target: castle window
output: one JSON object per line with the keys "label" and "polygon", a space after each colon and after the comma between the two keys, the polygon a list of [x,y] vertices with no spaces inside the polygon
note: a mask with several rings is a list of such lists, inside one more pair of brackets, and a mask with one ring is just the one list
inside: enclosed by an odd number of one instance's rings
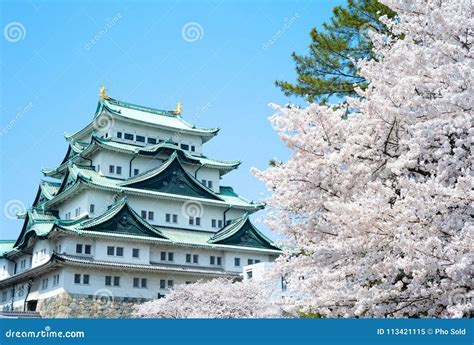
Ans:
{"label": "castle window", "polygon": [[252,259],[248,259],[247,263],[248,265],[252,265],[254,262],[254,260]]}
{"label": "castle window", "polygon": [[133,248],[132,251],[132,257],[137,258],[139,258],[139,249],[137,248]]}
{"label": "castle window", "polygon": [[174,215],[173,213],[172,218],[173,223],[177,223],[178,221],[178,217],[175,213]]}
{"label": "castle window", "polygon": [[53,286],[55,286],[59,285],[59,276],[60,278],[59,274],[57,274],[53,276]]}
{"label": "castle window", "polygon": [[217,257],[217,265],[220,265],[218,266],[222,265],[222,258],[221,257]]}
{"label": "castle window", "polygon": [[166,222],[170,222],[171,220],[171,214],[167,213],[165,216],[165,220]]}
{"label": "castle window", "polygon": [[113,174],[114,172],[115,174],[115,166],[113,165],[109,165],[109,173]]}
{"label": "castle window", "polygon": [[195,219],[197,227],[198,226],[202,225],[201,224],[201,218],[200,217],[196,217]]}
{"label": "castle window", "polygon": [[193,257],[193,263],[196,263],[197,265],[199,257],[197,254],[194,254]]}
{"label": "castle window", "polygon": [[79,207],[75,209],[75,217],[79,217],[80,213],[80,207]]}
{"label": "castle window", "polygon": [[168,253],[164,252],[161,252],[160,255],[160,260],[165,261],[166,261],[166,254]]}
{"label": "castle window", "polygon": [[148,213],[148,220],[153,220],[154,218],[154,212],[150,211]]}
{"label": "castle window", "polygon": [[112,277],[110,276],[105,276],[105,285],[107,286],[111,286]]}
{"label": "castle window", "polygon": [[261,262],[261,261],[257,259],[253,262],[256,264]]}
{"label": "castle window", "polygon": [[89,274],[84,274],[83,277],[83,284],[85,285],[89,284],[89,276],[90,278]]}
{"label": "castle window", "polygon": [[222,220],[218,220],[218,228],[222,228],[223,224],[223,221]]}
{"label": "castle window", "polygon": [[116,250],[116,256],[123,256],[124,250],[124,248],[122,247],[117,247]]}
{"label": "castle window", "polygon": [[172,280],[168,280],[167,284],[169,289],[173,287],[174,283],[174,281]]}
{"label": "castle window", "polygon": [[168,254],[168,261],[174,261],[174,253],[170,252]]}
{"label": "castle window", "polygon": [[204,180],[200,181],[202,182],[202,185],[206,186],[207,184],[207,180],[202,179]]}
{"label": "castle window", "polygon": [[187,144],[181,144],[180,147],[181,145],[181,149],[185,150],[189,150],[189,145]]}
{"label": "castle window", "polygon": [[91,252],[91,245],[85,245],[84,248],[84,254],[89,254],[90,256]]}
{"label": "castle window", "polygon": [[138,142],[142,142],[144,143],[145,141],[145,137],[140,135],[136,135],[136,141]]}
{"label": "castle window", "polygon": [[116,173],[119,175],[123,174],[122,173],[122,167],[121,166],[117,166],[116,169]]}
{"label": "castle window", "polygon": [[191,263],[192,254],[191,256],[191,254],[186,254],[186,263]]}
{"label": "castle window", "polygon": [[116,276],[115,275],[113,282],[114,280],[114,286],[119,286],[120,284],[120,277]]}
{"label": "castle window", "polygon": [[94,213],[95,209],[95,205],[94,204],[90,204],[90,208],[89,211],[90,213]]}
{"label": "castle window", "polygon": [[210,263],[211,265],[215,265],[215,256],[210,256]]}
{"label": "castle window", "polygon": [[2,294],[2,302],[6,302],[8,296],[8,292],[6,291],[5,290]]}
{"label": "castle window", "polygon": [[160,281],[160,289],[165,289],[166,287],[166,280],[162,279]]}
{"label": "castle window", "polygon": [[139,173],[139,169],[134,169],[134,176],[138,175]]}
{"label": "castle window", "polygon": [[115,247],[111,246],[108,246],[107,249],[107,255],[111,255],[111,256],[115,255]]}
{"label": "castle window", "polygon": [[129,133],[125,133],[124,135],[124,139],[129,140],[134,140],[134,135]]}
{"label": "castle window", "polygon": [[141,217],[144,219],[146,219],[147,215],[147,212],[144,210],[142,210],[141,213]]}
{"label": "castle window", "polygon": [[195,146],[193,145],[191,145],[191,151],[194,152],[195,152]]}
{"label": "castle window", "polygon": [[156,144],[157,142],[158,141],[154,138],[152,138],[148,137],[147,140],[148,143],[151,144]]}
{"label": "castle window", "polygon": [[42,288],[43,290],[48,288],[48,278],[44,278],[46,279],[42,279]]}
{"label": "castle window", "polygon": [[208,188],[212,189],[213,185],[213,182],[212,181],[208,181],[208,185],[207,183]]}
{"label": "castle window", "polygon": [[240,265],[240,258],[234,258],[234,266],[239,267]]}
{"label": "castle window", "polygon": [[82,244],[76,244],[76,253],[81,254],[79,253],[83,253],[82,252],[83,247]]}
{"label": "castle window", "polygon": [[189,220],[189,225],[194,225],[194,217],[191,217],[190,215]]}
{"label": "castle window", "polygon": [[120,139],[122,138],[122,132],[117,132],[116,137]]}
{"label": "castle window", "polygon": [[214,229],[216,226],[216,221],[217,223],[216,219],[212,219],[211,221],[211,225]]}
{"label": "castle window", "polygon": [[143,288],[147,288],[147,280],[146,278],[142,278],[141,281],[141,287]]}

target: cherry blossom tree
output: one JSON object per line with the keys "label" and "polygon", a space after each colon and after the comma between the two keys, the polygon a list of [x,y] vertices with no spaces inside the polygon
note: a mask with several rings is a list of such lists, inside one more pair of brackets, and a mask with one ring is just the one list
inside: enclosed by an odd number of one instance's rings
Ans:
{"label": "cherry blossom tree", "polygon": [[347,100],[350,108],[310,105],[305,109],[274,106],[278,113],[270,118],[281,138],[293,152],[288,162],[276,164],[265,171],[254,170],[272,192],[268,202],[272,209],[266,220],[270,228],[285,235],[295,250],[289,251],[278,260],[278,271],[285,275],[290,287],[301,292],[301,297],[295,306],[299,312],[327,317],[472,317],[473,198],[473,109],[474,105],[473,72],[474,8],[471,0],[382,0],[399,14],[394,21],[385,20],[398,39],[372,33],[377,60],[357,62],[360,73],[370,84],[367,89],[358,91],[360,98]]}
{"label": "cherry blossom tree", "polygon": [[277,306],[272,301],[270,297],[270,291],[266,289],[264,285],[257,284],[252,282],[237,282],[233,283],[227,279],[216,279],[206,282],[199,282],[187,285],[178,285],[164,298],[144,303],[138,307],[136,314],[137,317],[158,318],[261,318],[280,317],[281,315]]}

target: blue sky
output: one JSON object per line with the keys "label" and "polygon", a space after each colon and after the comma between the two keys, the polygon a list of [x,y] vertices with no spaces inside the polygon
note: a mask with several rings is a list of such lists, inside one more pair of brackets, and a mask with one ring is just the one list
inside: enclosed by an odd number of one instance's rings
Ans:
{"label": "blue sky", "polygon": [[55,167],[63,158],[68,146],[62,134],[76,132],[89,122],[95,110],[100,85],[106,85],[111,96],[121,100],[161,109],[173,109],[177,101],[183,102],[183,117],[201,127],[221,127],[220,135],[206,144],[204,151],[210,157],[243,161],[240,169],[225,176],[223,184],[233,186],[239,194],[260,201],[266,194],[265,186],[248,171],[252,167],[264,169],[272,158],[286,159],[289,154],[267,121],[272,112],[267,104],[271,102],[284,104],[290,101],[303,104],[302,100],[286,98],[274,84],[277,79],[294,81],[295,75],[291,52],[306,53],[310,41],[309,32],[312,27],[318,27],[331,16],[331,8],[343,2],[339,0],[301,1],[143,1],[139,2],[115,1],[17,1],[2,1],[0,15],[2,32],[0,61],[1,65],[0,134],[1,157],[0,214],[0,239],[16,238],[23,222],[11,219],[11,209],[18,205],[30,206],[35,196],[43,167]]}

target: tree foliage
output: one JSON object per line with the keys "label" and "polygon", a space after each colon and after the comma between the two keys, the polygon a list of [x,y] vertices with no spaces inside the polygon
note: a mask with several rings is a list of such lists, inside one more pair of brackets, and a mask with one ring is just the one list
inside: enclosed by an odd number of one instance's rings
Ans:
{"label": "tree foliage", "polygon": [[268,202],[273,210],[267,221],[270,228],[285,235],[297,247],[299,254],[289,253],[278,260],[278,268],[286,277],[290,288],[301,292],[301,299],[296,307],[310,315],[326,317],[454,317],[469,316],[472,311],[472,282],[473,186],[474,102],[473,75],[474,9],[471,0],[415,0],[409,1],[383,0],[399,14],[396,20],[381,19],[395,36],[374,31],[370,33],[373,59],[363,59],[355,66],[369,86],[355,90],[359,97],[346,99],[352,111],[346,120],[342,117],[344,109],[313,104],[304,109],[274,106],[278,113],[271,119],[282,139],[294,152],[287,162],[256,172],[273,193]]}
{"label": "tree foliage", "polygon": [[347,7],[339,6],[335,7],[330,22],[323,25],[323,30],[312,29],[310,33],[312,42],[309,46],[309,55],[299,55],[293,52],[292,56],[296,64],[297,80],[295,84],[285,81],[277,81],[276,85],[280,87],[286,95],[304,96],[309,102],[325,102],[332,96],[356,96],[355,87],[365,88],[367,84],[365,78],[358,73],[355,61],[364,58],[374,58],[371,41],[367,34],[369,29],[385,34],[389,33],[388,28],[378,18],[383,15],[393,17],[395,12],[376,0],[348,0]]}

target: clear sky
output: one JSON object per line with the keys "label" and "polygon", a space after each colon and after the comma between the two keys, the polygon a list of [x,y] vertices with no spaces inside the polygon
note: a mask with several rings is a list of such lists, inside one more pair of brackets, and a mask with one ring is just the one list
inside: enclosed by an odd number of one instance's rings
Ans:
{"label": "clear sky", "polygon": [[76,132],[91,120],[97,104],[99,85],[106,85],[112,97],[129,102],[161,109],[173,109],[177,101],[183,102],[183,118],[201,127],[221,127],[219,135],[205,145],[204,151],[209,157],[244,161],[240,168],[224,177],[223,184],[232,185],[239,194],[255,200],[262,200],[266,194],[265,186],[248,171],[252,167],[264,169],[272,158],[286,159],[289,154],[266,119],[273,114],[267,103],[303,102],[284,96],[273,82],[278,79],[294,81],[295,75],[291,52],[306,53],[310,41],[309,32],[312,27],[318,27],[330,17],[332,8],[343,0],[287,1],[146,1],[138,2],[116,1],[15,1],[1,1],[1,75],[0,124],[1,172],[0,201],[2,209],[0,220],[0,239],[16,239],[23,221],[12,219],[12,209],[30,206],[35,196],[43,167],[55,167],[63,158],[68,146],[62,134]]}

